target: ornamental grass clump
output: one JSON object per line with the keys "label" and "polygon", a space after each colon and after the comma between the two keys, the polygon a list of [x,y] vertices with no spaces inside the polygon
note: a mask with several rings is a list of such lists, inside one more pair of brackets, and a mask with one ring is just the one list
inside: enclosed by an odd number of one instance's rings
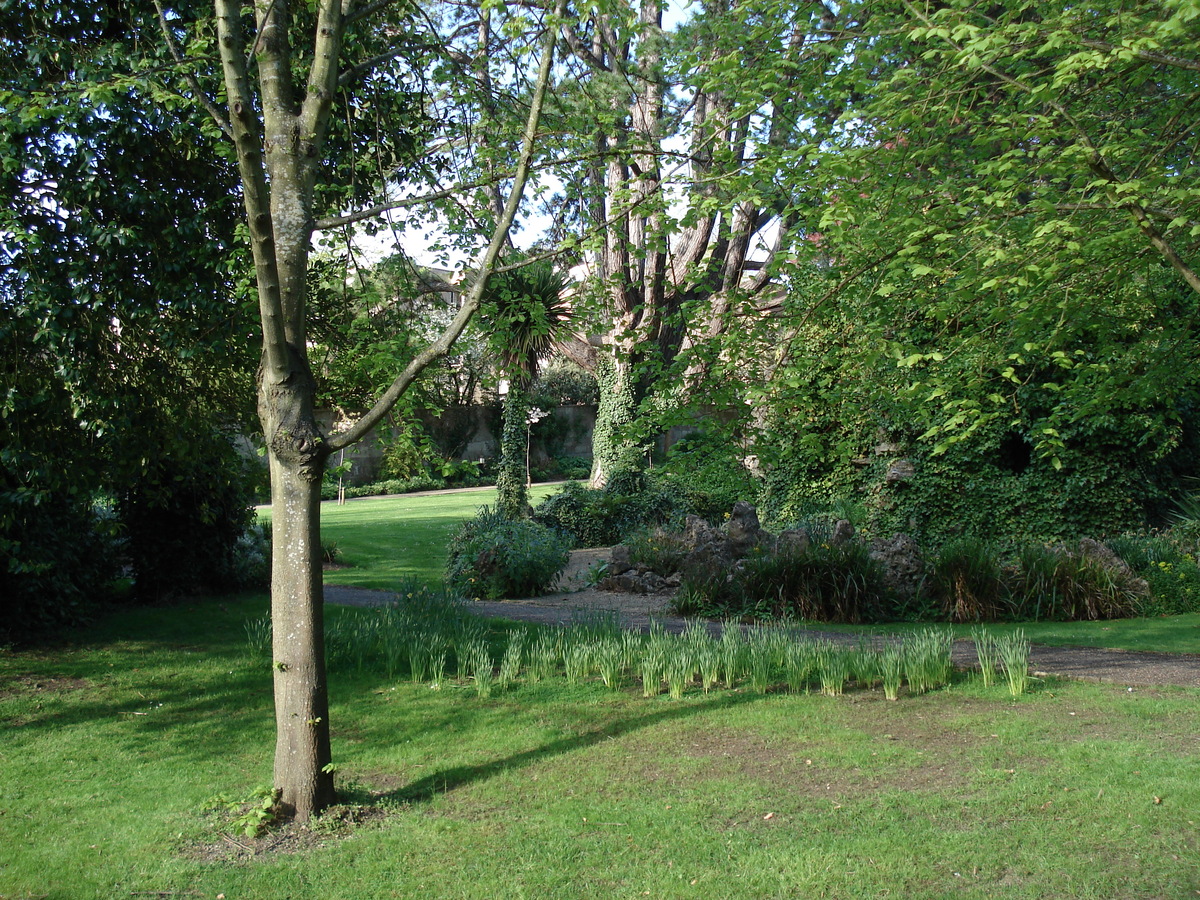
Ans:
{"label": "ornamental grass clump", "polygon": [[719,644],[710,637],[707,642],[698,647],[696,660],[698,665],[702,689],[705,694],[709,693],[719,681],[721,669],[721,654]]}
{"label": "ornamental grass clump", "polygon": [[812,677],[817,669],[817,646],[813,641],[805,639],[790,642],[788,646],[784,665],[785,677],[789,692],[797,694],[808,693]]}
{"label": "ornamental grass clump", "polygon": [[1012,696],[1016,697],[1028,690],[1029,678],[1029,661],[1031,645],[1023,630],[1018,629],[997,639],[997,654]]}
{"label": "ornamental grass clump", "polygon": [[751,687],[756,693],[767,693],[774,680],[778,667],[778,650],[770,629],[756,627],[747,631],[745,647],[746,669],[749,675]]}
{"label": "ornamental grass clump", "polygon": [[1006,612],[1005,587],[1000,563],[995,549],[988,543],[973,537],[964,537],[949,542],[943,546],[935,561],[931,582],[935,593],[940,598],[948,618],[953,622],[995,621]]}
{"label": "ornamental grass clump", "polygon": [[430,689],[439,690],[444,682],[447,659],[447,650],[443,645],[434,649],[430,656],[428,682]]}
{"label": "ornamental grass clump", "polygon": [[695,669],[695,655],[692,647],[681,639],[672,643],[666,655],[664,667],[664,674],[668,687],[669,696],[675,700],[681,699],[687,687],[692,681]]}
{"label": "ornamental grass clump", "polygon": [[494,679],[493,661],[487,644],[481,640],[469,644],[464,647],[461,655],[460,670],[467,669],[474,682],[477,694],[482,699],[488,699],[491,695]]}
{"label": "ornamental grass clump", "polygon": [[927,628],[908,637],[904,645],[905,679],[914,693],[925,693],[949,683],[952,667],[951,653],[953,634],[947,629]]}
{"label": "ornamental grass clump", "polygon": [[660,691],[666,668],[667,647],[665,642],[651,638],[644,644],[639,662],[639,669],[643,690],[643,697],[648,698],[656,696]]}
{"label": "ornamental grass clump", "polygon": [[590,676],[592,671],[593,653],[593,644],[580,636],[574,636],[563,646],[563,661],[566,678],[568,683],[573,685],[578,684]]}
{"label": "ornamental grass clump", "polygon": [[710,609],[726,604],[725,614],[749,610],[781,619],[853,623],[876,620],[884,606],[885,590],[880,566],[870,555],[868,546],[854,540],[836,541],[831,540],[804,545],[787,544],[777,552],[751,556],[728,580],[719,572],[705,583],[709,590],[719,587],[720,593],[709,602]]}
{"label": "ornamental grass clump", "polygon": [[817,653],[817,673],[821,686],[821,693],[830,696],[841,696],[851,675],[852,651],[836,645],[829,641],[821,641]]}
{"label": "ornamental grass clump", "polygon": [[1027,545],[1019,552],[1019,565],[1010,585],[1013,614],[1022,619],[1071,621],[1122,618],[1138,615],[1143,609],[1148,591],[1146,582],[1136,577],[1114,552],[1095,542],[1081,541],[1078,549],[1040,545]]}
{"label": "ornamental grass clump", "polygon": [[999,664],[997,640],[995,636],[981,627],[972,628],[972,635],[983,684],[986,687],[990,687],[995,679]]}
{"label": "ornamental grass clump", "polygon": [[614,691],[619,691],[622,685],[625,668],[625,655],[622,643],[619,639],[611,638],[601,641],[592,647],[592,651],[595,667],[604,685]]}
{"label": "ornamental grass clump", "polygon": [[870,639],[864,636],[860,640],[857,646],[849,652],[850,678],[862,688],[869,689],[875,686],[881,680],[881,658],[879,653],[872,645]]}
{"label": "ornamental grass clump", "polygon": [[272,647],[272,628],[270,614],[248,620],[244,625],[247,641],[252,656],[259,658],[270,658]]}
{"label": "ornamental grass clump", "polygon": [[726,689],[733,689],[746,670],[747,647],[745,637],[740,627],[736,622],[726,621],[724,624],[719,646],[721,679]]}
{"label": "ornamental grass clump", "polygon": [[888,641],[880,653],[880,672],[885,698],[890,701],[898,700],[905,670],[905,650],[903,642],[898,640]]}
{"label": "ornamental grass clump", "polygon": [[530,652],[526,674],[527,681],[531,683],[539,682],[552,677],[555,673],[562,655],[561,640],[561,631],[543,631],[538,637]]}
{"label": "ornamental grass clump", "polygon": [[527,633],[526,629],[519,629],[509,633],[506,648],[500,664],[497,679],[497,685],[503,690],[510,686],[518,677],[524,664]]}

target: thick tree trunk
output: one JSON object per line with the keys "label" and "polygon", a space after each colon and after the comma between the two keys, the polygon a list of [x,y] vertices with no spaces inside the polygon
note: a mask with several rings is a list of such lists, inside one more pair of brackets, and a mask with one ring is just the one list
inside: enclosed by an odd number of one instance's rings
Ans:
{"label": "thick tree trunk", "polygon": [[272,390],[266,385],[259,410],[268,440],[272,495],[272,576],[273,672],[277,733],[274,779],[283,809],[301,823],[334,801],[324,648],[322,571],[320,555],[320,487],[327,449],[312,417],[312,390]]}
{"label": "thick tree trunk", "polygon": [[527,465],[527,444],[528,414],[530,406],[528,388],[518,379],[513,379],[503,405],[501,455],[496,485],[497,489],[497,508],[503,516],[511,520],[523,519],[528,517]]}
{"label": "thick tree trunk", "polygon": [[629,352],[608,353],[601,351],[595,371],[599,387],[599,402],[593,436],[593,466],[588,486],[599,489],[605,486],[613,473],[623,466],[640,467],[641,459],[639,448],[622,431],[633,422],[637,404],[635,393],[634,367]]}

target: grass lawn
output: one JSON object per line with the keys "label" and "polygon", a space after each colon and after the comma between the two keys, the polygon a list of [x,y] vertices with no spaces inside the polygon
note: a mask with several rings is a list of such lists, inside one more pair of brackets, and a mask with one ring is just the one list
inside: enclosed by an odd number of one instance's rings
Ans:
{"label": "grass lawn", "polygon": [[187,896],[252,900],[419,897],[974,898],[1183,898],[1200,892],[1200,690],[1140,689],[1050,681],[1014,701],[1005,690],[962,679],[949,689],[888,703],[877,690],[838,697],[690,691],[680,702],[556,679],[478,699],[468,684],[447,683],[440,692],[367,673],[333,674],[331,722],[340,783],[382,815],[344,831],[327,822],[303,849],[231,861],[196,851],[200,844],[229,852],[237,835],[222,839],[219,817],[202,811],[212,796],[245,797],[270,779],[273,739],[269,663],[248,654],[242,625],[266,610],[265,596],[249,595],[115,615],[62,649],[0,653],[0,897],[69,899]]}
{"label": "grass lawn", "polygon": [[[998,635],[1007,633],[1019,628],[1035,643],[1051,646],[1069,647],[1073,646],[1174,653],[1200,654],[1200,613],[1150,618],[1076,622],[988,623],[988,630]],[[854,633],[892,633],[919,629],[926,626],[908,623],[862,626],[830,625],[815,623],[808,626],[812,631],[829,630]],[[958,637],[969,638],[973,625],[952,626]]]}
{"label": "grass lawn", "polygon": [[[418,496],[402,495],[356,499],[339,506],[335,501],[321,503],[322,541],[333,541],[342,553],[347,567],[326,572],[325,583],[373,589],[395,589],[407,577],[438,584],[443,580],[448,540],[457,526],[474,515],[479,506],[495,504],[495,488],[476,491],[446,491]],[[556,490],[557,485],[534,485],[530,491],[530,501],[535,504]],[[270,521],[270,507],[262,507],[259,516]]]}

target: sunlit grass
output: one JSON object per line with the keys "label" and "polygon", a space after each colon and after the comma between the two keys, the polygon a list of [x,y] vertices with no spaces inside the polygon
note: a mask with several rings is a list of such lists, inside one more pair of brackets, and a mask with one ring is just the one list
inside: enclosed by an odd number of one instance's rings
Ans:
{"label": "sunlit grass", "polygon": [[[343,568],[326,571],[324,583],[380,590],[394,590],[406,580],[414,578],[433,584],[442,584],[450,536],[462,522],[472,517],[480,506],[495,504],[495,489],[475,491],[448,491],[422,495],[398,495],[357,499],[341,505],[329,500],[321,504],[322,540],[335,542],[342,555]],[[558,488],[550,485],[535,485],[530,491],[531,502],[535,504]],[[259,510],[259,516],[269,520],[271,511],[265,507]]]}
{"label": "sunlit grass", "polygon": [[[1015,898],[1191,896],[1200,885],[1194,821],[1200,802],[1200,690],[1139,690],[1061,681],[1036,682],[1023,696],[959,675],[952,686],[887,702],[881,690],[850,690],[843,696],[753,690],[746,671],[734,689],[704,693],[695,680],[677,701],[661,689],[648,699],[632,679],[615,691],[595,672],[571,686],[563,677],[521,680],[482,699],[471,675],[447,676],[440,689],[352,664],[332,673],[330,716],[339,782],[387,817],[297,853],[269,853],[236,863],[196,858],[196,841],[230,849],[204,805],[215,794],[242,798],[269,781],[273,739],[269,661],[251,651],[243,624],[265,612],[265,597],[250,596],[118,615],[63,649],[0,655],[0,896],[85,899],[155,895],[241,898],[532,897],[776,897],[869,896]],[[507,633],[489,628],[490,647],[505,647]],[[611,640],[597,624],[590,639]],[[331,620],[357,612],[331,608]]]}

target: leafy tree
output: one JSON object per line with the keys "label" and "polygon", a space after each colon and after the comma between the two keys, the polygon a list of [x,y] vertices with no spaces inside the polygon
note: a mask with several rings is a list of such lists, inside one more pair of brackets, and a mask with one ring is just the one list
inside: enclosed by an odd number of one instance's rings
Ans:
{"label": "leafy tree", "polygon": [[[737,3],[714,0],[701,4],[689,22],[672,33],[664,32],[661,0],[645,0],[623,16],[611,7],[597,7],[583,25],[565,32],[579,71],[575,90],[563,89],[564,118],[588,108],[591,122],[572,133],[577,151],[586,159],[570,180],[561,221],[578,228],[592,268],[591,293],[606,324],[606,343],[595,366],[601,386],[592,482],[599,486],[625,458],[637,465],[636,435],[628,431],[657,377],[686,348],[708,347],[768,288],[778,252],[787,244],[811,202],[804,183],[812,148],[839,111],[840,98],[827,96],[822,87],[837,64],[846,18],[822,2],[798,5],[765,0]],[[695,384],[708,357],[693,351],[667,382]]]}
{"label": "leafy tree", "polygon": [[[1197,193],[1184,174],[1195,166],[1194,9],[1189,3],[1155,4],[1130,1],[1100,10],[1063,4],[894,3],[845,9],[867,23],[838,79],[854,103],[830,138],[817,169],[828,202],[818,226],[779,274],[789,293],[757,327],[774,350],[769,360],[725,375],[766,388],[748,387],[749,397],[769,412],[762,426],[801,422],[789,435],[794,483],[824,483],[826,492],[874,484],[873,503],[937,515],[938,501],[958,497],[939,514],[952,521],[965,508],[992,509],[973,526],[1018,528],[1024,518],[1046,535],[1131,524],[1160,502],[1180,468],[1194,465],[1195,342]],[[929,493],[886,482],[876,446],[895,444],[921,456],[914,485]],[[907,513],[889,521],[906,528]]]}
{"label": "leafy tree", "polygon": [[[362,4],[324,0],[312,6],[280,0],[261,0],[249,11],[233,0],[216,0],[215,33],[206,24],[163,13],[164,28],[184,68],[201,88],[213,74],[204,67],[211,57],[200,54],[212,38],[219,53],[224,92],[224,110],[209,104],[213,118],[235,148],[255,272],[263,350],[259,376],[259,414],[266,440],[271,473],[273,512],[272,619],[277,732],[275,779],[284,807],[303,820],[333,800],[323,643],[319,510],[321,474],[330,454],[357,441],[377,425],[428,364],[444,355],[475,312],[521,200],[538,131],[538,122],[553,59],[554,26],[530,20],[513,22],[541,31],[538,71],[532,87],[519,159],[502,213],[457,315],[442,335],[415,354],[366,414],[347,430],[327,439],[314,419],[315,384],[308,358],[308,265],[314,229],[343,227],[405,204],[387,202],[347,215],[342,204],[367,198],[358,151],[366,145],[377,163],[380,141],[387,159],[401,162],[432,133],[416,102],[388,99],[400,87],[419,82],[438,40],[412,40],[417,9],[397,4]],[[360,109],[369,121],[364,133],[355,129]]]}
{"label": "leafy tree", "polygon": [[[37,623],[60,624],[77,619],[104,593],[116,559],[116,549],[97,540],[102,532],[122,527],[141,594],[153,580],[143,532],[116,506],[122,521],[95,518],[97,501],[135,490],[149,506],[169,507],[185,501],[174,478],[155,477],[161,465],[190,469],[205,460],[198,446],[176,436],[203,433],[248,418],[253,359],[235,234],[237,203],[227,162],[196,167],[193,156],[213,150],[213,134],[181,113],[152,74],[129,74],[127,47],[132,36],[154,25],[153,15],[106,6],[93,10],[8,6],[1,12],[4,58],[0,65],[0,180],[6,201],[0,207],[0,413],[6,424],[0,432],[0,545],[9,635],[26,636]],[[175,563],[169,575],[188,582],[215,570],[206,564],[191,568]],[[189,504],[197,513],[211,498],[191,490]],[[247,514],[243,504],[222,524],[234,528]],[[223,534],[213,552],[227,553],[236,537]],[[198,534],[175,535],[190,544]]]}

